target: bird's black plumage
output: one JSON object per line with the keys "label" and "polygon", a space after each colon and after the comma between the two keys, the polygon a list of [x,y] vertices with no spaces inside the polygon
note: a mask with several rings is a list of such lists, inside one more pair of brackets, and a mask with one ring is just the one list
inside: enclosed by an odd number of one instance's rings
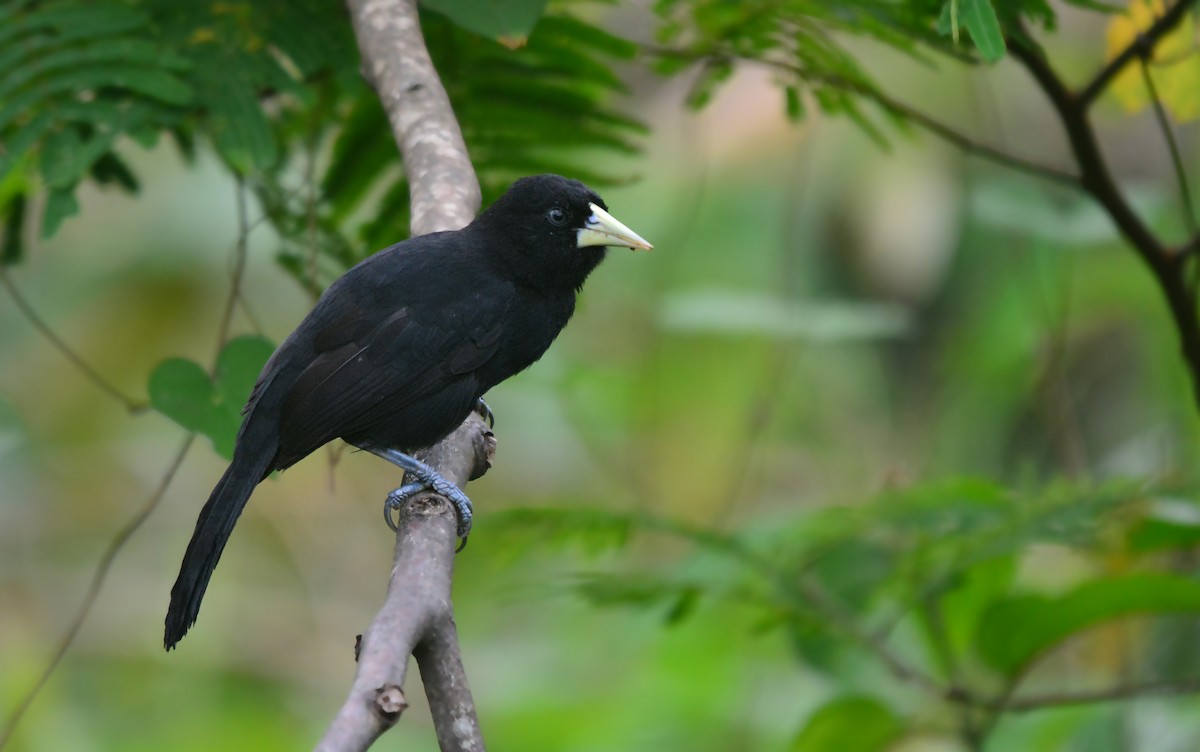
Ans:
{"label": "bird's black plumage", "polygon": [[305,319],[268,360],[247,403],[233,460],[201,511],[172,592],[166,619],[165,646],[173,648],[195,621],[205,589],[231,531],[255,486],[274,470],[285,469],[336,437],[365,449],[410,451],[438,442],[462,422],[489,388],[522,370],[541,357],[574,312],[576,292],[604,257],[606,244],[648,249],[649,244],[608,215],[603,200],[581,183],[550,174],[517,180],[507,193],[462,230],[425,235],[394,245],[359,263],[329,287]]}

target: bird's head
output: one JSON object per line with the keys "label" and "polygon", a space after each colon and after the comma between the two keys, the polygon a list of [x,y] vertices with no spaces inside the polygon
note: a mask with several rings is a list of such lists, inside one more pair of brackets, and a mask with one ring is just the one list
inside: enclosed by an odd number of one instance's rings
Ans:
{"label": "bird's head", "polygon": [[510,267],[524,279],[539,286],[560,285],[581,286],[589,273],[602,261],[608,245],[648,250],[652,245],[609,214],[606,205],[598,195],[581,182],[556,175],[546,174],[518,179],[506,193],[481,214],[474,224],[491,238],[504,239],[496,246]]}

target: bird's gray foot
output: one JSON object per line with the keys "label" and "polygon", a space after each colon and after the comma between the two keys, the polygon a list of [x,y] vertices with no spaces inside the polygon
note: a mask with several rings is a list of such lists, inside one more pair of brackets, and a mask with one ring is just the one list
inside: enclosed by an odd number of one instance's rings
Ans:
{"label": "bird's gray foot", "polygon": [[462,541],[457,551],[465,547],[472,524],[473,516],[473,507],[468,497],[456,486],[426,464],[395,449],[378,450],[370,448],[371,452],[402,468],[405,472],[406,484],[388,494],[384,507],[385,518],[390,528],[396,531],[397,527],[391,514],[419,492],[429,490],[446,497],[455,507],[458,519],[457,534]]}
{"label": "bird's gray foot", "polygon": [[494,428],[495,422],[495,417],[492,410],[483,397],[480,397],[475,408],[477,413],[487,422],[490,428]]}

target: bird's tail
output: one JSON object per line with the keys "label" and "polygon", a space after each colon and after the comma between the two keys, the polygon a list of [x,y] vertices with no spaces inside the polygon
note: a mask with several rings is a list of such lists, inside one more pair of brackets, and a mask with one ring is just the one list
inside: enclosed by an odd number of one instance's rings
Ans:
{"label": "bird's tail", "polygon": [[185,553],[177,579],[173,587],[165,622],[164,646],[168,650],[172,649],[195,622],[207,585],[230,535],[252,492],[271,470],[275,452],[274,441],[265,446],[253,441],[242,441],[240,436],[233,460],[200,512],[193,535]]}

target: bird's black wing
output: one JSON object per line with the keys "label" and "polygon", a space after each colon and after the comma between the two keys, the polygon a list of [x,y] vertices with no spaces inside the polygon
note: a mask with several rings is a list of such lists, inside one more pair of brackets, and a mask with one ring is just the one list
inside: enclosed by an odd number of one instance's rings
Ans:
{"label": "bird's black wing", "polygon": [[[283,406],[280,427],[279,467],[287,466],[334,438],[364,435],[391,436],[398,444],[418,447],[451,429],[463,415],[442,415],[445,411],[455,412],[478,396],[479,384],[472,374],[497,353],[510,298],[506,290],[488,289],[447,301],[426,301],[392,309],[382,318],[377,305],[349,303],[315,334],[310,362],[293,383]],[[403,413],[409,414],[408,425],[385,425]]]}

